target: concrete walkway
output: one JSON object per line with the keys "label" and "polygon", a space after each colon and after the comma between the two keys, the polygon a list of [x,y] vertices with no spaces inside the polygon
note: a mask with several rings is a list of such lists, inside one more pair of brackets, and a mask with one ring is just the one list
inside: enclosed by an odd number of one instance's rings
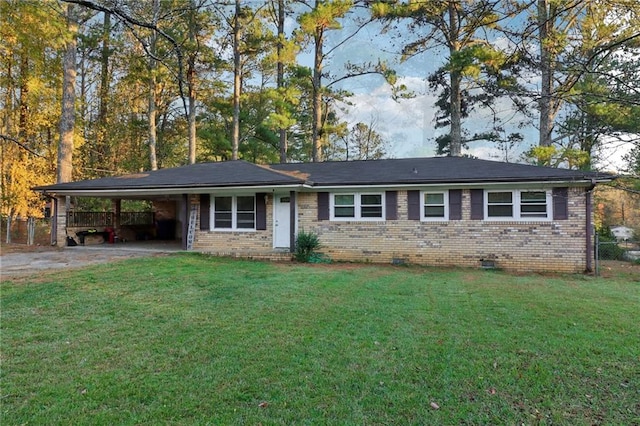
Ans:
{"label": "concrete walkway", "polygon": [[146,243],[139,243],[107,245],[106,244],[58,248],[54,247],[39,248],[35,250],[13,251],[5,253],[5,249],[0,257],[0,278],[2,279],[13,276],[34,274],[42,272],[63,269],[79,268],[95,264],[105,263],[138,257],[156,256],[180,251],[180,246],[176,244],[164,243]]}

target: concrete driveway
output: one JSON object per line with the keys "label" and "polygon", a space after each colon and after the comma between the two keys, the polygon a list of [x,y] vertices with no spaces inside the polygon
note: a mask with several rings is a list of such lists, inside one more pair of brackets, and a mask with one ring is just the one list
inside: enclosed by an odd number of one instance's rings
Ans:
{"label": "concrete driveway", "polygon": [[61,269],[81,268],[90,265],[110,262],[139,257],[160,256],[170,253],[180,251],[179,245],[171,244],[126,244],[106,245],[101,245],[66,247],[61,248],[53,247],[2,247],[2,253],[0,257],[0,277],[4,279],[13,276],[26,275]]}

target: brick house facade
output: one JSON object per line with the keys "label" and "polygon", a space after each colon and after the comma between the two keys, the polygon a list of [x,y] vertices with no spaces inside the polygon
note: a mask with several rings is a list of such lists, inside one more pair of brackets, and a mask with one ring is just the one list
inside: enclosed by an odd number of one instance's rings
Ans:
{"label": "brick house facade", "polygon": [[[172,200],[182,224],[174,234],[187,249],[218,255],[281,260],[291,258],[297,232],[316,232],[322,245],[321,251],[332,260],[345,261],[474,267],[489,266],[516,271],[582,272],[591,269],[593,253],[591,193],[596,184],[614,179],[612,175],[461,158],[440,158],[385,160],[353,162],[286,164],[260,166],[244,162],[208,163],[150,172],[142,176],[99,179],[37,188],[62,199],[64,195],[91,195],[120,199],[124,193],[132,198]],[[58,207],[57,228],[65,229],[64,212]],[[190,230],[193,239],[186,241]]]}

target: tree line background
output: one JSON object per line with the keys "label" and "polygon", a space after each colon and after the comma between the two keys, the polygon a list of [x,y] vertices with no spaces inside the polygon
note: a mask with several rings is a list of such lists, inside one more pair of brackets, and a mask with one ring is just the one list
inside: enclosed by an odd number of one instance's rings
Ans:
{"label": "tree line background", "polygon": [[[383,37],[399,62],[412,58],[428,63],[440,61],[436,70],[423,76],[437,98],[433,128],[446,131],[434,140],[439,155],[462,155],[462,148],[479,141],[495,143],[505,150],[521,148],[525,144],[522,132],[505,127],[503,105],[519,117],[520,128],[535,128],[540,137],[535,147],[528,147],[521,160],[543,165],[591,169],[602,145],[623,142],[635,146],[626,159],[629,175],[640,175],[640,10],[636,0],[514,0],[323,1],[263,0],[0,0],[0,133],[2,156],[2,214],[13,217],[41,215],[44,201],[29,188],[39,185],[164,168],[199,162],[239,159],[260,163],[371,159],[389,156],[389,143],[371,123],[348,124],[345,109],[352,95],[342,83],[350,79],[384,78],[397,102],[413,96],[392,64],[381,59],[364,63],[333,63],[336,48],[348,49],[351,39],[365,27],[381,32],[371,42],[373,50]],[[480,110],[492,117],[491,131],[478,132],[465,126],[465,119]]]}

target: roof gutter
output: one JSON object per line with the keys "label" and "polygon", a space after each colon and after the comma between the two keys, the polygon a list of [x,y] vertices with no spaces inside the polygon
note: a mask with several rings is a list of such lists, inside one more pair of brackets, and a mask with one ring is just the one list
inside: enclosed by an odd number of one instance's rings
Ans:
{"label": "roof gutter", "polygon": [[94,189],[63,189],[58,191],[54,191],[45,189],[34,189],[49,197],[58,196],[76,196],[99,197],[109,197],[124,198],[136,196],[141,197],[148,196],[181,195],[185,193],[194,194],[199,194],[217,192],[228,192],[251,191],[259,192],[270,191],[277,189],[294,189],[304,186],[300,184],[287,184],[285,185],[266,185],[244,186],[194,187],[177,187],[120,189],[116,188]]}
{"label": "roof gutter", "polygon": [[[596,179],[589,180],[552,180],[546,181],[536,180],[528,181],[524,180],[518,181],[487,181],[481,182],[475,181],[450,183],[446,182],[433,182],[411,183],[389,184],[375,184],[375,185],[363,183],[351,184],[333,184],[325,185],[321,184],[313,185],[308,184],[302,185],[303,188],[313,190],[341,190],[355,188],[395,189],[410,188],[440,187],[450,189],[464,189],[494,187],[512,188],[516,186],[537,187],[550,187],[565,186],[569,185],[575,187],[590,187]],[[607,182],[611,180],[602,181],[598,180],[597,182]]]}

